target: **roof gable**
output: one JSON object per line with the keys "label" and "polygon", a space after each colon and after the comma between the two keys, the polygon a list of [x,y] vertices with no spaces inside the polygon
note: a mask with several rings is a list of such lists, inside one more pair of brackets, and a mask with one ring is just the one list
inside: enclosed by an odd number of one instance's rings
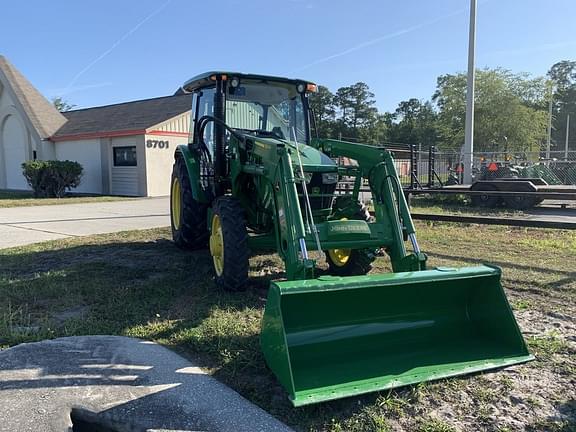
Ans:
{"label": "roof gable", "polygon": [[66,118],[45,98],[40,93],[6,58],[0,55],[0,78],[3,78],[15,95],[18,102],[41,138],[48,138],[66,123]]}
{"label": "roof gable", "polygon": [[86,135],[97,136],[113,133],[120,133],[131,134],[142,133],[153,126],[163,123],[170,119],[191,110],[191,95],[175,95],[98,107],[69,111],[62,113],[69,121],[53,135],[53,139],[57,141],[67,137],[88,136]]}

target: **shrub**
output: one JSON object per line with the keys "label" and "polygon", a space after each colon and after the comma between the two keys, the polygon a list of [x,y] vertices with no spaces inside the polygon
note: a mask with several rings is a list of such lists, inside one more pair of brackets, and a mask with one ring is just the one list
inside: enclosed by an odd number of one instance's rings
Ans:
{"label": "shrub", "polygon": [[83,167],[78,162],[70,161],[60,161],[56,160],[48,161],[35,160],[22,163],[23,174],[34,193],[34,197],[55,197],[60,198],[64,196],[67,189],[75,188],[79,185],[83,172]]}

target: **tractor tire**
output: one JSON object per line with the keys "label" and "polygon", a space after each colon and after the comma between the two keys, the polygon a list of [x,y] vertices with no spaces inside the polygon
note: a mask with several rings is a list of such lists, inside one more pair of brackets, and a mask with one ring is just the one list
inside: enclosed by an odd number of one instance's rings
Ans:
{"label": "tractor tire", "polygon": [[[491,208],[495,208],[499,206],[501,202],[500,196],[495,196],[487,194],[475,195],[471,195],[471,202],[472,206],[477,207]],[[482,185],[482,189],[476,189],[482,191],[495,191],[499,190],[493,185],[489,184],[484,184],[486,185]]]}
{"label": "tractor tire", "polygon": [[[365,275],[371,271],[373,262],[376,258],[377,250],[373,249],[335,249],[326,251],[325,252],[330,275],[342,276]],[[371,218],[370,214],[367,208],[363,203],[357,201],[352,203],[348,202],[344,203],[348,209],[350,205],[355,208],[353,213],[349,219],[362,220],[369,222]],[[334,203],[336,208],[345,202],[339,203],[338,200]]]}
{"label": "tractor tire", "polygon": [[171,182],[170,208],[172,237],[176,246],[182,249],[195,250],[206,248],[209,235],[207,227],[207,206],[194,199],[191,188],[189,176],[184,160],[178,156],[173,166]]}
{"label": "tractor tire", "polygon": [[248,247],[248,239],[244,211],[239,201],[231,197],[224,196],[218,198],[213,202],[210,241],[210,252],[212,256],[215,274],[215,282],[218,288],[234,292],[246,290],[248,282],[249,262],[250,251]]}

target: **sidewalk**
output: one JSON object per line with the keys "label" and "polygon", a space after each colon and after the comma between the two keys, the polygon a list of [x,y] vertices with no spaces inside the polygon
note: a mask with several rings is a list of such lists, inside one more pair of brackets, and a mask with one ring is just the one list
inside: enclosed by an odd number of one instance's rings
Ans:
{"label": "sidewalk", "polygon": [[170,226],[169,197],[158,198],[147,198],[113,202],[70,204],[43,206],[0,208],[0,249],[25,245],[38,242],[73,237],[140,229]]}

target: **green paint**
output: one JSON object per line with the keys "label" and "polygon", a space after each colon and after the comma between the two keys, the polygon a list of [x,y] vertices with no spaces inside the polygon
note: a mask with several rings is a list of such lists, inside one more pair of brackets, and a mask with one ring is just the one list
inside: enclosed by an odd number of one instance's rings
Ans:
{"label": "green paint", "polygon": [[314,280],[272,283],[262,327],[262,345],[267,362],[289,393],[293,404],[297,406],[453,376],[501,367],[533,359],[527,349],[500,284],[500,269],[481,266],[468,268],[436,270],[343,278],[323,277]]}

